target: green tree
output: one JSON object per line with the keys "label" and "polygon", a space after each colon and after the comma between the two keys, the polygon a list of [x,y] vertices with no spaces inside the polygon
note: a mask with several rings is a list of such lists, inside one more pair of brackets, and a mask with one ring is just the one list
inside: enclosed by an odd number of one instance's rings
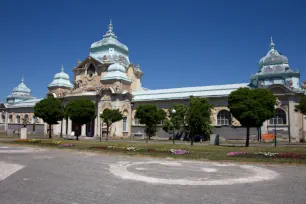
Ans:
{"label": "green tree", "polygon": [[[81,126],[84,124],[88,123],[95,119],[96,115],[95,110],[95,104],[90,100],[86,98],[80,98],[82,99],[73,100],[68,102],[65,108],[65,116],[70,118],[72,121],[73,122],[78,125]],[[77,141],[79,135],[75,135],[77,136]]]}
{"label": "green tree", "polygon": [[206,139],[208,138],[211,132],[211,125],[210,117],[211,113],[212,105],[208,103],[207,99],[194,97],[190,96],[190,105],[187,112],[186,116],[187,130],[189,130],[189,135],[191,143],[193,146],[194,136],[198,136],[203,135],[205,140]]}
{"label": "green tree", "polygon": [[147,138],[146,142],[157,132],[158,124],[160,124],[166,117],[166,112],[162,109],[156,107],[156,105],[147,104],[145,105],[139,105],[136,110],[135,118],[139,119],[139,121],[140,123],[145,125],[145,132],[147,136]]}
{"label": "green tree", "polygon": [[58,121],[62,120],[64,116],[64,114],[61,107],[61,101],[51,96],[50,96],[46,98],[37,103],[36,104],[34,107],[34,113],[35,117],[39,117],[40,118],[46,123],[49,125],[49,138],[52,138],[51,133],[51,126],[54,124],[58,124]]}
{"label": "green tree", "polygon": [[271,118],[275,116],[275,111],[276,97],[272,93],[272,92],[266,89],[259,89],[239,88],[238,90],[234,91],[229,95],[228,102],[228,106],[233,116],[239,121],[241,125],[247,129],[246,142],[246,147],[250,146],[249,145],[249,131],[250,127],[261,127],[264,121]]}
{"label": "green tree", "polygon": [[166,132],[170,134],[173,133],[174,127],[173,128],[173,124],[169,119],[165,119],[162,126],[162,129]]}
{"label": "green tree", "polygon": [[[185,119],[188,108],[183,104],[174,104],[176,105],[172,105],[168,110],[168,115],[169,119],[166,119],[163,124],[163,126],[162,126],[164,131],[170,134],[173,134],[173,137],[175,137],[174,130],[178,132],[176,133],[179,134],[186,130],[186,123]],[[173,110],[175,110],[175,113],[173,113]]]}
{"label": "green tree", "polygon": [[306,115],[306,96],[303,96],[301,99],[299,104],[295,106],[295,110],[303,114],[304,115]]}
{"label": "green tree", "polygon": [[[107,134],[106,139],[108,142],[109,129],[113,123],[119,121],[123,119],[123,115],[122,114],[119,110],[120,109],[112,109],[114,110],[109,109],[105,109],[101,115],[100,113],[100,117],[106,125],[107,127]],[[101,137],[100,140],[101,142]]]}

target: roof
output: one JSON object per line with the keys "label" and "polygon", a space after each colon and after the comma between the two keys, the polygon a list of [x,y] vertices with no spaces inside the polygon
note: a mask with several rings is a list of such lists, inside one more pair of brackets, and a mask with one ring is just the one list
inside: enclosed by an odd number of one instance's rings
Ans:
{"label": "roof", "polygon": [[41,99],[31,99],[19,102],[12,105],[8,105],[7,109],[8,108],[19,108],[30,107],[34,107],[36,103],[37,103],[43,99],[44,98],[39,98]]}
{"label": "roof", "polygon": [[231,92],[236,90],[239,88],[244,87],[248,87],[249,83],[241,83],[237,84],[217,85],[206,86],[192,87],[191,87],[163,89],[142,91],[133,92],[133,102],[148,101],[168,100],[181,99],[186,99],[190,97],[190,96],[201,97],[215,97],[228,96]]}

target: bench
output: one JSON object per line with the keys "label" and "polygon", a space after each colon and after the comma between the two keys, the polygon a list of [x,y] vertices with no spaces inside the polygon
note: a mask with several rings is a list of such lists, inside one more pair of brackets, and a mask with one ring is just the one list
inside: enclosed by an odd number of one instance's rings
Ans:
{"label": "bench", "polygon": [[274,134],[262,134],[262,137],[261,137],[263,141],[268,140],[274,140],[275,136]]}

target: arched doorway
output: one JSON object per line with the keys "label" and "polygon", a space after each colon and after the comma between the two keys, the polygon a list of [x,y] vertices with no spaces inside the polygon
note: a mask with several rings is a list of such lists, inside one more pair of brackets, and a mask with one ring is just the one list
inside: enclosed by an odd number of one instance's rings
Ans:
{"label": "arched doorway", "polygon": [[81,136],[81,126],[73,122],[72,123],[72,131],[73,131],[75,136]]}
{"label": "arched doorway", "polygon": [[95,122],[94,120],[86,124],[86,136],[89,137],[93,137],[94,135],[94,131],[95,127],[94,129],[95,125],[94,126]]}

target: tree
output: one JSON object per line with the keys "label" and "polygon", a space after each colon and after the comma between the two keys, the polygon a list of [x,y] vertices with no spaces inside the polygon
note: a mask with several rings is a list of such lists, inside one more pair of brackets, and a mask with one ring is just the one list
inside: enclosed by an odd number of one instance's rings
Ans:
{"label": "tree", "polygon": [[[188,109],[186,108],[188,107],[183,104],[175,104],[177,105],[172,105],[168,110],[168,115],[169,119],[166,119],[163,124],[163,130],[168,133],[173,133],[174,130],[176,130],[178,134],[179,133],[185,131],[186,122],[185,119],[186,114]],[[172,112],[172,110],[175,110],[175,113]],[[175,137],[174,133],[173,136],[174,137]]]}
{"label": "tree", "polygon": [[[95,119],[96,115],[95,110],[95,104],[90,100],[86,98],[80,98],[82,99],[73,100],[68,102],[65,108],[65,116],[70,118],[71,119],[73,123],[78,124],[76,125],[81,126],[85,124],[90,122]],[[78,141],[78,136],[80,135],[76,135]]]}
{"label": "tree", "polygon": [[51,126],[54,124],[58,124],[58,121],[62,120],[62,119],[64,116],[64,114],[61,107],[61,101],[51,96],[48,96],[50,97],[44,99],[37,103],[36,104],[34,107],[34,113],[35,117],[39,117],[40,118],[46,123],[49,125],[49,139],[51,139],[52,138],[51,133]]}
{"label": "tree", "polygon": [[233,116],[239,121],[241,125],[247,129],[246,142],[246,147],[250,146],[249,145],[249,131],[250,127],[261,127],[264,121],[271,118],[275,116],[275,111],[276,97],[272,93],[272,92],[266,89],[259,89],[239,88],[238,90],[234,91],[229,95],[228,102],[228,106]]}
{"label": "tree", "polygon": [[147,104],[145,105],[139,105],[136,110],[135,118],[139,119],[139,121],[140,123],[145,125],[145,132],[147,136],[147,138],[146,143],[156,132],[158,127],[156,126],[159,124],[166,118],[166,112],[162,109],[156,107],[156,105]]}
{"label": "tree", "polygon": [[[113,123],[119,121],[123,119],[123,115],[122,114],[119,110],[120,109],[115,109],[111,110],[109,109],[105,109],[101,115],[100,116],[100,117],[106,125],[107,127],[107,134],[106,139],[108,142],[108,137],[109,129]],[[101,141],[101,138],[100,139]]]}
{"label": "tree", "polygon": [[306,96],[303,96],[301,99],[299,104],[295,106],[295,110],[303,114],[304,115],[306,115]]}
{"label": "tree", "polygon": [[[302,115],[302,126],[303,128],[304,115],[306,115],[306,98],[304,95],[301,99],[299,104],[295,106],[295,111],[300,112]],[[304,130],[302,130],[302,137],[301,139],[303,142],[304,138]],[[289,137],[289,141],[290,143],[290,139]]]}
{"label": "tree", "polygon": [[207,99],[194,97],[190,96],[190,105],[187,112],[186,116],[187,128],[189,132],[191,144],[193,146],[194,136],[204,136],[204,140],[208,138],[211,132],[211,125],[210,117],[211,113],[212,105],[208,103]]}

